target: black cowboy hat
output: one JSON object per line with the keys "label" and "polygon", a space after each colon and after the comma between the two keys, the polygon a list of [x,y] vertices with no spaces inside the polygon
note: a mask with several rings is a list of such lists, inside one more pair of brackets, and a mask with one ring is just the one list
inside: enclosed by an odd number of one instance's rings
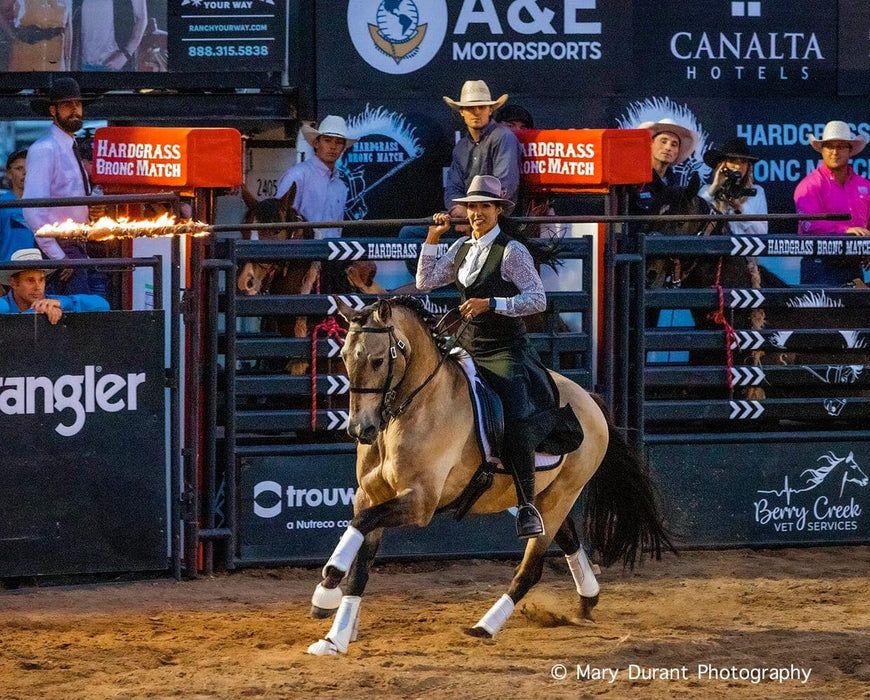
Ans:
{"label": "black cowboy hat", "polygon": [[53,80],[47,97],[38,97],[31,100],[31,107],[32,111],[41,116],[50,117],[49,106],[53,104],[57,104],[68,101],[81,101],[83,104],[92,102],[100,98],[97,96],[82,96],[78,82],[74,79],[69,77],[60,77]]}
{"label": "black cowboy hat", "polygon": [[729,157],[745,159],[752,162],[758,161],[759,157],[751,154],[746,139],[742,137],[735,137],[725,141],[720,149],[711,148],[706,151],[703,156],[703,160],[705,164],[712,168],[716,168],[722,161]]}

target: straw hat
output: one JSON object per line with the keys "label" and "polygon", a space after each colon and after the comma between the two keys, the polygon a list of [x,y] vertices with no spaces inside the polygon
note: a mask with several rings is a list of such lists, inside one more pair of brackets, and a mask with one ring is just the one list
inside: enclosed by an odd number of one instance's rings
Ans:
{"label": "straw hat", "polygon": [[465,197],[455,198],[452,200],[457,203],[482,202],[487,201],[499,203],[504,207],[504,215],[508,217],[514,208],[515,203],[505,197],[505,192],[500,181],[497,177],[490,175],[475,175],[472,180]]}
{"label": "straw hat", "polygon": [[680,149],[675,164],[683,163],[694,151],[697,146],[699,138],[696,132],[678,124],[668,117],[655,122],[648,121],[640,123],[637,128],[649,130],[653,139],[659,134],[665,132],[672,133],[678,136],[680,140]]}
{"label": "straw hat", "polygon": [[345,119],[340,116],[332,115],[327,115],[320,123],[317,129],[306,124],[301,127],[301,131],[305,139],[310,145],[314,146],[314,140],[321,135],[340,137],[346,139],[346,147],[352,146],[358,139],[347,136],[347,127]]}
{"label": "straw hat", "polygon": [[455,101],[446,96],[443,96],[444,101],[453,109],[457,111],[463,107],[486,106],[491,106],[496,109],[502,106],[508,98],[508,94],[504,94],[496,100],[492,99],[490,90],[486,83],[482,80],[472,80],[464,82],[462,86],[459,100]]}
{"label": "straw hat", "polygon": [[[34,248],[25,248],[13,252],[8,262],[37,261],[42,261],[43,259],[40,249]],[[11,277],[23,270],[8,269],[4,269],[0,271],[0,284],[10,286]],[[46,276],[50,275],[55,270],[42,269]]]}
{"label": "straw hat", "polygon": [[824,128],[821,138],[817,139],[812,135],[809,136],[809,143],[814,150],[821,153],[823,143],[827,141],[843,141],[849,143],[850,147],[850,156],[854,156],[861,152],[866,145],[867,141],[866,137],[853,134],[850,127],[846,122],[840,121],[829,121]]}

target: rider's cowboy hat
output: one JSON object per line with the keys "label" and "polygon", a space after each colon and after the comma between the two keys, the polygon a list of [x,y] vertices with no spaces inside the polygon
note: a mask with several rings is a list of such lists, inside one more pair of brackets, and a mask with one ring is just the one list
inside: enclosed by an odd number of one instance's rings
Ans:
{"label": "rider's cowboy hat", "polygon": [[78,83],[75,79],[68,77],[59,77],[52,81],[47,97],[37,97],[31,100],[30,104],[32,111],[41,116],[50,117],[49,106],[71,101],[79,101],[84,104],[92,102],[99,99],[99,96],[83,96]]}
{"label": "rider's cowboy hat", "polygon": [[347,148],[359,139],[349,137],[345,119],[340,116],[332,115],[326,115],[317,128],[304,124],[301,128],[301,132],[308,143],[314,146],[314,140],[320,135],[337,137],[345,139]]}
{"label": "rider's cowboy hat", "polygon": [[703,159],[705,164],[712,168],[716,168],[721,162],[729,158],[734,158],[746,160],[752,162],[759,160],[758,156],[751,154],[746,139],[742,137],[736,137],[726,140],[720,149],[709,148],[704,154]]}
{"label": "rider's cowboy hat", "polygon": [[696,132],[678,124],[668,117],[655,122],[647,121],[640,123],[637,128],[649,130],[653,139],[659,134],[666,132],[675,134],[680,140],[680,149],[675,164],[683,163],[694,151],[697,146],[699,138]]}
{"label": "rider's cowboy hat", "polygon": [[468,80],[462,86],[459,101],[453,100],[447,96],[443,96],[444,101],[453,109],[458,111],[462,107],[488,106],[492,106],[495,110],[502,106],[508,98],[508,94],[504,94],[496,100],[492,99],[490,90],[486,83],[482,80]]}
{"label": "rider's cowboy hat", "polygon": [[494,176],[488,175],[475,175],[469,186],[465,197],[455,198],[452,200],[457,203],[482,202],[486,201],[500,203],[503,207],[503,214],[508,217],[514,208],[515,203],[505,197],[505,192],[499,179]]}
{"label": "rider's cowboy hat", "polygon": [[[37,261],[43,260],[40,250],[36,248],[29,248],[25,249],[19,249],[12,254],[8,262]],[[11,277],[23,270],[4,269],[0,271],[0,284],[9,286]],[[42,269],[47,277],[49,275],[56,270]]]}
{"label": "rider's cowboy hat", "polygon": [[849,143],[850,147],[850,156],[855,156],[863,150],[867,142],[867,138],[863,136],[853,134],[850,127],[846,122],[840,121],[829,121],[824,128],[821,138],[817,139],[812,135],[809,136],[809,143],[814,150],[821,153],[823,143],[827,141],[843,141]]}

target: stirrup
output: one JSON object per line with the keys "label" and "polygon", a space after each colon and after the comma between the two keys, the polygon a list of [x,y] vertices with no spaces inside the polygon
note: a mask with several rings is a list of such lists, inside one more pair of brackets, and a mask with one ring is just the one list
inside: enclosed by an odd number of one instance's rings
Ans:
{"label": "stirrup", "polygon": [[517,537],[521,539],[529,539],[544,535],[545,531],[542,517],[536,507],[531,502],[518,506],[516,526]]}

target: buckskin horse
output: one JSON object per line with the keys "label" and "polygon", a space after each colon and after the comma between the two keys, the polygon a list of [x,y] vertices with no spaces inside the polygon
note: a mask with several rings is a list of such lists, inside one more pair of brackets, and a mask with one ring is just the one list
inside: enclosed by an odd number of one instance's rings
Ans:
{"label": "buckskin horse", "polygon": [[[280,262],[268,262],[246,261],[238,273],[237,288],[240,293],[251,296],[259,294],[310,294],[314,289],[319,273],[319,263],[310,260],[290,258]],[[293,207],[297,189],[294,182],[283,197],[258,200],[243,187],[242,194],[246,207],[245,223],[273,223],[284,222],[289,225],[285,228],[262,229],[256,232],[256,239],[274,241],[308,240],[313,238],[313,228],[292,227],[292,223],[300,222],[305,220]],[[308,319],[304,316],[278,316],[270,324],[281,336],[302,338],[308,336]],[[286,368],[293,374],[303,374],[307,369],[308,363],[303,361],[290,361]],[[245,231],[245,238],[252,238],[252,231]]]}
{"label": "buckskin horse", "polygon": [[[335,621],[325,638],[309,646],[308,652],[320,656],[344,653],[356,636],[361,599],[384,528],[428,525],[437,511],[453,508],[484,460],[475,431],[474,408],[463,368],[433,328],[433,318],[414,297],[393,297],[355,311],[335,298],[340,313],[351,324],[341,353],[351,383],[348,433],[358,441],[356,469],[358,484],[351,523],[324,568],[312,600],[312,614],[320,619],[335,614]],[[671,546],[660,516],[648,470],[631,452],[594,397],[561,375],[552,373],[562,406],[571,406],[585,435],[578,449],[564,456],[554,467],[537,472],[535,504],[543,516],[546,534],[528,541],[523,558],[507,591],[468,633],[478,637],[493,637],[507,620],[516,605],[541,578],[545,554],[553,541],[563,550],[581,598],[581,614],[587,618],[598,599],[599,586],[569,513],[585,486],[585,532],[606,565],[619,561],[631,566],[646,553],[660,559],[662,548]],[[517,504],[511,475],[496,473],[490,486],[469,506],[471,514],[499,512]],[[347,573],[347,595],[338,587]]]}

